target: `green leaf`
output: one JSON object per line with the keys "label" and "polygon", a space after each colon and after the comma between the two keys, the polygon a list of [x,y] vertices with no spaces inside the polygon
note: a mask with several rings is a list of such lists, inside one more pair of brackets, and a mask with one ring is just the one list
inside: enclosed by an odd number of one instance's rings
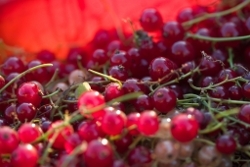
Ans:
{"label": "green leaf", "polygon": [[78,86],[75,91],[75,95],[76,99],[78,99],[80,95],[87,91],[91,90],[91,88],[88,82],[84,82]]}

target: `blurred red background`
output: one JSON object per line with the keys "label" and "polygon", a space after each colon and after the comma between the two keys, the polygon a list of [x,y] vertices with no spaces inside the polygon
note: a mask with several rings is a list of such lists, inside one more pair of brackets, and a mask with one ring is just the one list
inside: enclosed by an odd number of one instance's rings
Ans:
{"label": "blurred red background", "polygon": [[69,47],[76,46],[83,46],[89,43],[98,29],[109,29],[122,27],[124,31],[129,25],[122,20],[129,18],[135,23],[137,23],[143,9],[152,7],[158,9],[162,15],[165,21],[170,20],[174,20],[177,13],[183,8],[197,4],[206,5],[206,3],[212,3],[204,0],[0,0],[0,38],[8,45],[20,47],[29,52],[37,52],[42,49],[47,49],[56,53],[58,59],[64,59]]}

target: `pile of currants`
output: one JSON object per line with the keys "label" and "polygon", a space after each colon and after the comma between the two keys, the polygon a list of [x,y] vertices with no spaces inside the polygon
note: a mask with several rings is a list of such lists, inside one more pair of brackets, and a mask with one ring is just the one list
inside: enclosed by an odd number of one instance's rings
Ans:
{"label": "pile of currants", "polygon": [[156,9],[145,9],[142,13],[139,20],[141,29],[136,28],[135,24],[128,20],[133,32],[126,35],[112,31],[99,30],[90,45],[91,52],[87,52],[81,48],[73,48],[69,51],[67,60],[63,62],[56,60],[54,54],[46,50],[37,53],[36,58],[31,61],[25,61],[18,55],[8,57],[0,66],[0,167],[155,167],[250,167],[250,28],[250,0],[226,0],[218,4],[207,6],[195,6],[183,9],[178,15],[174,21],[163,22],[164,18]]}

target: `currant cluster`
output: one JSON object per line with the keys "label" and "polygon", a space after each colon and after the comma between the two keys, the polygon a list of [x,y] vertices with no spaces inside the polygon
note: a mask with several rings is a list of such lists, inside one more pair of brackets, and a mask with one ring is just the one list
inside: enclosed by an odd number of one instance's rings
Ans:
{"label": "currant cluster", "polygon": [[90,52],[80,48],[71,49],[65,62],[56,61],[54,54],[46,50],[37,53],[35,59],[28,62],[17,56],[8,57],[1,66],[0,85],[0,167],[147,167],[248,167],[250,163],[250,101],[250,64],[250,0],[232,0],[209,6],[195,6],[181,10],[174,21],[164,22],[164,17],[155,9],[145,9],[142,13],[139,20],[141,29],[136,29],[136,24],[128,20],[133,30],[133,34],[124,34],[103,30],[98,31],[89,46]]}

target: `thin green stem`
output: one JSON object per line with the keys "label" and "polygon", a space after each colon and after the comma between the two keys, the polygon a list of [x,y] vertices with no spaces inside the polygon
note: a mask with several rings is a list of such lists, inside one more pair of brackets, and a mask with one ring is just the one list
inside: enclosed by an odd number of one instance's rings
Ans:
{"label": "thin green stem", "polygon": [[234,57],[232,48],[228,48],[228,53],[229,57],[228,60],[227,60],[230,66],[230,68],[233,68],[234,67],[233,60]]}
{"label": "thin green stem", "polygon": [[243,36],[231,37],[209,37],[195,34],[189,33],[187,33],[187,37],[193,38],[196,39],[205,40],[207,41],[220,42],[235,41],[239,40],[250,39],[250,35]]}
{"label": "thin green stem", "polygon": [[235,78],[229,79],[227,79],[227,78],[220,82],[216,84],[210,84],[209,86],[205,87],[198,87],[194,85],[193,86],[193,82],[189,82],[189,84],[193,89],[201,91],[202,90],[210,90],[208,89],[212,90],[211,89],[229,82],[233,82],[241,79],[243,78],[240,76]]}
{"label": "thin green stem", "polygon": [[183,23],[182,25],[185,27],[192,26],[192,25],[208,19],[211,18],[224,16],[230,14],[234,12],[241,11],[239,10],[246,6],[250,3],[250,0],[246,0],[244,1],[238,5],[234,7],[227,10],[225,10],[221,12],[214,13],[202,15],[202,16],[197,18]]}
{"label": "thin green stem", "polygon": [[218,119],[225,117],[227,117],[231,115],[234,115],[239,113],[239,108],[234,108],[232,109],[226,110],[218,113],[218,114],[215,115],[215,118]]}
{"label": "thin green stem", "polygon": [[45,95],[42,97],[43,99],[51,97],[57,94],[62,90],[58,89],[57,90],[51,93],[52,94]]}
{"label": "thin green stem", "polygon": [[214,146],[215,144],[215,143],[209,140],[201,138],[195,138],[194,140],[195,142],[199,142],[206,143],[206,144]]}
{"label": "thin green stem", "polygon": [[122,86],[122,82],[119,80],[111,76],[103,74],[99,72],[89,69],[88,71],[99,76],[101,76],[110,80],[116,82],[121,86]]}
{"label": "thin green stem", "polygon": [[210,133],[216,130],[221,128],[221,127],[225,125],[223,124],[225,123],[221,122],[219,123],[218,123],[214,126],[210,128],[210,127],[203,130],[200,130],[199,133],[201,134],[205,134]]}
{"label": "thin green stem", "polygon": [[28,73],[29,73],[37,69],[46,67],[53,66],[53,64],[41,64],[43,65],[39,65],[31,68],[23,72],[15,77],[6,84],[0,89],[0,93],[1,93],[8,87],[17,80],[19,79]]}
{"label": "thin green stem", "polygon": [[199,67],[198,67],[193,70],[183,75],[182,75],[179,77],[170,81],[160,85],[151,92],[149,94],[150,97],[154,92],[160,88],[164,87],[168,85],[170,85],[176,83],[177,83],[181,80],[185,79],[186,77],[190,76],[196,72],[199,71]]}
{"label": "thin green stem", "polygon": [[55,80],[58,75],[59,70],[60,69],[56,68],[54,73],[50,80],[45,86],[46,87],[48,87],[54,80],[55,82]]}

